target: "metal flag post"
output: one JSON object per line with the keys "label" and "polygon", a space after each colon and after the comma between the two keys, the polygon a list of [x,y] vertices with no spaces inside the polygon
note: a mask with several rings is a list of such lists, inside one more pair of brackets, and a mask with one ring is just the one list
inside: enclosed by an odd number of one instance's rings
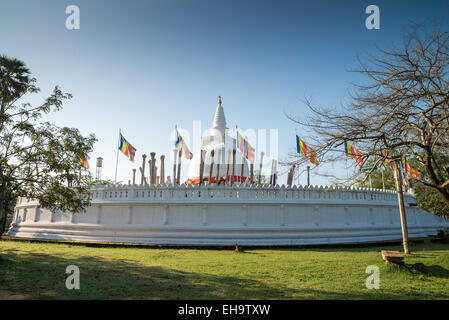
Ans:
{"label": "metal flag post", "polygon": [[115,179],[114,181],[116,184],[117,180],[117,174],[118,162],[119,150],[121,139],[120,140],[121,136],[121,128],[119,128],[119,133],[118,144],[116,158],[116,162]]}

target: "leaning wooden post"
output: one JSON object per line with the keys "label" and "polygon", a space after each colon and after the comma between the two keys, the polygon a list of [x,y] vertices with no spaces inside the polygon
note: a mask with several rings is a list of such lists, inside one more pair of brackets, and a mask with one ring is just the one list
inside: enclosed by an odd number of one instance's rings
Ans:
{"label": "leaning wooden post", "polygon": [[202,185],[203,180],[204,168],[204,157],[205,151],[203,150],[201,150],[200,157],[200,164],[199,181],[199,185]]}
{"label": "leaning wooden post", "polygon": [[178,151],[177,149],[173,149],[174,154],[173,167],[173,185],[177,184],[176,183],[176,175],[177,155]]}
{"label": "leaning wooden post", "polygon": [[160,167],[161,165],[160,172],[160,184],[163,184],[165,180],[165,167],[164,169],[165,163],[165,155],[161,155],[160,158]]}
{"label": "leaning wooden post", "polygon": [[145,174],[144,176],[145,168],[145,164],[147,155],[145,154],[143,154],[142,157],[142,171],[141,180],[141,184],[144,184]]}
{"label": "leaning wooden post", "polygon": [[229,170],[231,158],[231,155],[232,151],[230,150],[228,150],[227,153],[226,171],[225,185],[228,185],[229,183]]}
{"label": "leaning wooden post", "polygon": [[232,151],[232,169],[231,186],[232,186],[234,182],[235,178],[235,163],[236,155],[236,151],[234,148]]}
{"label": "leaning wooden post", "polygon": [[403,195],[401,175],[400,172],[400,159],[394,161],[394,175],[396,188],[398,196],[399,208],[400,213],[401,223],[403,242],[404,254],[410,254],[408,239],[408,230],[407,225],[405,208]]}
{"label": "leaning wooden post", "polygon": [[211,160],[209,174],[209,184],[212,184],[212,178],[214,162],[214,157],[215,151],[213,150],[211,150]]}
{"label": "leaning wooden post", "polygon": [[179,150],[178,155],[178,162],[177,179],[177,183],[179,186],[180,182],[181,166],[181,158],[182,154],[182,150],[183,149]]}
{"label": "leaning wooden post", "polygon": [[133,183],[131,184],[135,185],[136,171],[135,167],[132,171],[133,171],[133,181],[132,179]]}
{"label": "leaning wooden post", "polygon": [[261,183],[262,169],[263,164],[263,160],[264,152],[260,152],[260,163],[259,170],[258,185],[262,184]]}
{"label": "leaning wooden post", "polygon": [[216,174],[216,182],[215,180],[216,185],[218,185],[220,181],[220,177],[219,173],[220,169],[221,153],[221,149],[217,150],[217,157]]}

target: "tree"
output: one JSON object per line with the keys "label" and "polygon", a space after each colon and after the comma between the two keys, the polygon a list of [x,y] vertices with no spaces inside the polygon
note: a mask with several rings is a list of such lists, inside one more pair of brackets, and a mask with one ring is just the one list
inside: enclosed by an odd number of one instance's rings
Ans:
{"label": "tree", "polygon": [[65,127],[60,128],[48,122],[41,122],[42,116],[52,111],[61,110],[63,101],[72,97],[69,93],[63,93],[57,85],[51,94],[41,105],[33,106],[29,103],[22,101],[26,94],[35,94],[39,92],[35,79],[30,77],[30,72],[22,61],[2,55],[0,59],[0,216],[2,220],[0,235],[4,233],[8,214],[14,206],[17,197],[25,197],[38,199],[42,207],[54,210],[68,210],[74,212],[81,212],[90,202],[90,196],[85,184],[80,180],[84,173],[83,165],[79,159],[86,159],[91,150],[96,139],[92,134],[83,138],[78,129]]}
{"label": "tree", "polygon": [[[288,117],[294,121],[305,126],[313,133],[315,150],[319,158],[329,160],[342,159],[343,152],[337,154],[336,150],[344,151],[344,142],[349,141],[356,146],[366,158],[371,160],[374,165],[369,174],[373,173],[386,160],[391,161],[403,158],[412,159],[425,174],[419,183],[436,191],[447,206],[449,206],[449,48],[449,33],[443,30],[443,26],[434,26],[430,29],[420,26],[414,26],[404,44],[388,51],[379,50],[378,54],[369,56],[364,61],[359,60],[360,68],[354,71],[366,77],[367,81],[361,85],[356,83],[349,102],[341,108],[336,107],[326,108],[315,105],[308,97],[304,101],[310,112],[310,116],[305,120]],[[382,151],[386,152],[386,157],[382,156]]]}

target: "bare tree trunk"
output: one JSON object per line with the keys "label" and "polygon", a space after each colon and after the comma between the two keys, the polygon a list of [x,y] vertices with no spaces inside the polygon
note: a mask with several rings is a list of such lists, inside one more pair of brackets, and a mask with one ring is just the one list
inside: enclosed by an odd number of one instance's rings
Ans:
{"label": "bare tree trunk", "polygon": [[401,225],[403,242],[404,253],[406,254],[410,254],[408,239],[408,230],[407,225],[405,208],[404,204],[403,193],[402,183],[400,171],[400,160],[398,160],[394,162],[394,171],[395,183],[398,196],[399,208],[401,221]]}

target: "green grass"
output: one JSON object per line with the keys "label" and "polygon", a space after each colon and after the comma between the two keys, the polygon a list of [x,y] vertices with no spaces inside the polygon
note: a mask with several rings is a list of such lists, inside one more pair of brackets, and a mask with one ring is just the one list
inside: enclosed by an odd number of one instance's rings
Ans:
{"label": "green grass", "polygon": [[[401,250],[401,246],[311,248],[293,249],[254,249],[239,253],[232,250],[186,249],[163,249],[139,247],[105,247],[56,243],[47,243],[16,241],[0,241],[0,290],[12,294],[21,294],[31,299],[449,299],[449,245],[440,243],[418,244],[412,247],[413,256],[404,258],[407,266],[419,262],[426,266],[423,273],[394,265],[386,265],[381,258],[380,250]],[[65,288],[66,266],[76,264],[80,270],[80,290],[69,290]],[[367,265],[377,265],[380,269],[380,290],[370,290],[365,287]]]}

